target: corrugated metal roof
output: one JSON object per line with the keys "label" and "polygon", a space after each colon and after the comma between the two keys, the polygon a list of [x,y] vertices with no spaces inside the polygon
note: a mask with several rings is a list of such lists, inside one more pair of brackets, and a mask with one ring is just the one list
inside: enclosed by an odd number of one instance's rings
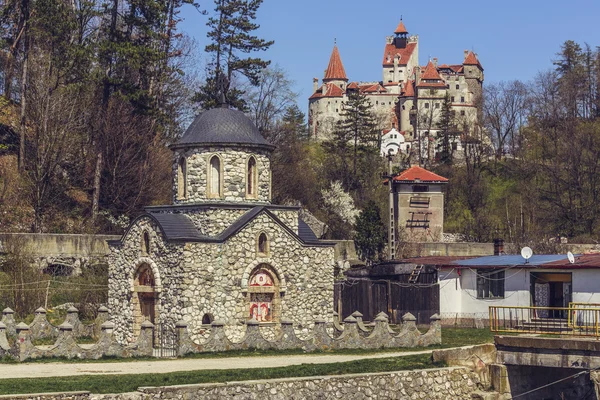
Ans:
{"label": "corrugated metal roof", "polygon": [[184,214],[174,213],[149,213],[157,222],[160,226],[168,241],[169,240],[180,240],[184,239],[201,240],[203,237],[195,226],[191,219]]}
{"label": "corrugated metal roof", "polygon": [[450,263],[454,265],[465,266],[498,266],[521,265],[543,265],[547,263],[563,260],[567,260],[567,255],[534,255],[527,261],[520,255],[501,255],[499,256],[489,256],[481,257],[465,260],[457,260]]}
{"label": "corrugated metal roof", "polygon": [[318,241],[318,239],[312,230],[306,223],[306,222],[299,218],[298,223],[298,236],[305,242],[309,242]]}

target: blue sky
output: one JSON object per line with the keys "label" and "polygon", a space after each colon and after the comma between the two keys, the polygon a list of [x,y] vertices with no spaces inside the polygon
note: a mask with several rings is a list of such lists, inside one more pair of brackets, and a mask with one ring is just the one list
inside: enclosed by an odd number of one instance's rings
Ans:
{"label": "blue sky", "polygon": [[[299,93],[298,104],[306,111],[308,98],[312,93],[312,77],[322,78],[329,59],[335,37],[349,79],[359,81],[381,81],[381,64],[386,36],[393,34],[401,15],[410,34],[419,34],[419,58],[422,65],[426,64],[429,58],[437,57],[440,63],[455,64],[462,63],[464,49],[475,50],[485,70],[486,83],[517,79],[526,81],[534,78],[537,72],[551,68],[553,59],[564,41],[570,39],[582,44],[587,41],[592,47],[600,46],[600,0],[547,1],[531,0],[507,0],[499,2],[464,0],[460,2],[436,1],[343,0],[265,0],[258,12],[257,21],[261,26],[258,33],[262,38],[275,40],[275,44],[261,56],[282,67],[295,83],[295,90]],[[203,49],[207,42],[205,25],[208,19],[187,5],[180,15],[184,20],[179,27],[196,41],[201,65],[204,58]],[[200,0],[200,5],[212,13],[214,3]]]}

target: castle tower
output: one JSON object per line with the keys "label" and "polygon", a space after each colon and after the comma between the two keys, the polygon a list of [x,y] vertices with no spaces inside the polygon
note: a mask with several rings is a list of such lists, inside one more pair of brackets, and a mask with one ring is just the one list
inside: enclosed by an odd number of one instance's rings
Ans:
{"label": "castle tower", "polygon": [[390,248],[395,249],[398,241],[419,242],[427,241],[432,242],[441,241],[443,232],[444,214],[444,195],[441,187],[448,183],[448,179],[418,166],[413,166],[393,178],[391,192],[392,203],[390,207],[392,211],[392,216],[396,216],[390,225]]}
{"label": "castle tower", "polygon": [[345,90],[348,80],[339,52],[337,45],[334,45],[328,66],[324,73],[323,83],[330,83],[334,84],[339,87],[343,90]]}
{"label": "castle tower", "polygon": [[384,49],[384,53],[382,66],[383,70],[383,84],[395,84],[395,93],[399,94],[402,85],[413,73],[414,67],[418,66],[418,36],[408,36],[408,31],[402,19],[394,31],[394,36],[390,36],[386,38],[386,45]]}

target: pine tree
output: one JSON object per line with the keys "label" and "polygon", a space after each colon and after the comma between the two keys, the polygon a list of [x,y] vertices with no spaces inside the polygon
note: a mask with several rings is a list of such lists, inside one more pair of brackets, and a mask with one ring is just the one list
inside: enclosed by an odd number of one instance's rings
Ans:
{"label": "pine tree", "polygon": [[242,97],[243,91],[235,87],[236,80],[243,76],[254,86],[258,85],[261,71],[271,63],[260,58],[241,56],[253,52],[266,50],[275,42],[262,39],[252,34],[261,26],[253,22],[256,18],[256,13],[263,0],[215,0],[216,7],[214,16],[209,19],[208,25],[211,29],[207,35],[211,42],[204,50],[213,57],[209,65],[205,84],[200,87],[193,99],[204,109],[213,108],[223,102],[222,95],[227,103],[238,109],[245,110],[245,102]]}
{"label": "pine tree", "polygon": [[378,259],[379,259],[384,248],[386,240],[386,229],[381,219],[379,208],[374,201],[369,201],[357,217],[355,224],[355,234],[354,241],[356,245],[358,254],[361,260],[365,260],[369,264]]}
{"label": "pine tree", "polygon": [[[351,143],[353,156],[352,161],[352,171],[353,177],[357,176],[358,155],[360,147],[374,147],[377,143],[378,134],[375,120],[373,115],[372,106],[366,96],[356,91],[349,93],[347,101],[342,106],[341,118],[337,123],[334,135],[338,150],[345,153],[348,148]],[[344,153],[341,157],[345,157]]]}

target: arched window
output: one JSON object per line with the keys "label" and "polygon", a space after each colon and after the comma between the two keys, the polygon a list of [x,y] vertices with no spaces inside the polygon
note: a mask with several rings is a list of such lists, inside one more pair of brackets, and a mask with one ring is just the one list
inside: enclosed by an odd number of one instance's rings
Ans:
{"label": "arched window", "polygon": [[185,157],[180,157],[178,162],[177,175],[178,178],[177,183],[177,195],[178,199],[183,199],[187,197],[187,180],[186,161]]}
{"label": "arched window", "polygon": [[265,264],[260,264],[250,275],[248,291],[249,313],[249,318],[257,320],[259,322],[274,322],[278,320],[280,315],[281,301],[279,287],[280,283],[276,273],[272,269],[271,267]]}
{"label": "arched window", "polygon": [[257,169],[256,160],[252,155],[248,160],[247,166],[246,183],[246,189],[247,197],[252,197],[257,198]]}
{"label": "arched window", "polygon": [[149,233],[146,231],[144,231],[142,237],[141,249],[142,255],[148,255],[150,252],[150,240]]}
{"label": "arched window", "polygon": [[203,315],[202,320],[202,325],[208,325],[212,324],[212,323],[214,319],[212,315],[207,313]]}
{"label": "arched window", "polygon": [[258,240],[257,246],[258,252],[259,254],[266,255],[269,253],[269,244],[267,235],[264,232],[259,235]]}
{"label": "arched window", "polygon": [[216,156],[211,157],[209,165],[208,184],[208,191],[209,197],[213,197],[216,198],[221,197],[222,193],[221,188],[221,161],[219,157],[215,155]]}

